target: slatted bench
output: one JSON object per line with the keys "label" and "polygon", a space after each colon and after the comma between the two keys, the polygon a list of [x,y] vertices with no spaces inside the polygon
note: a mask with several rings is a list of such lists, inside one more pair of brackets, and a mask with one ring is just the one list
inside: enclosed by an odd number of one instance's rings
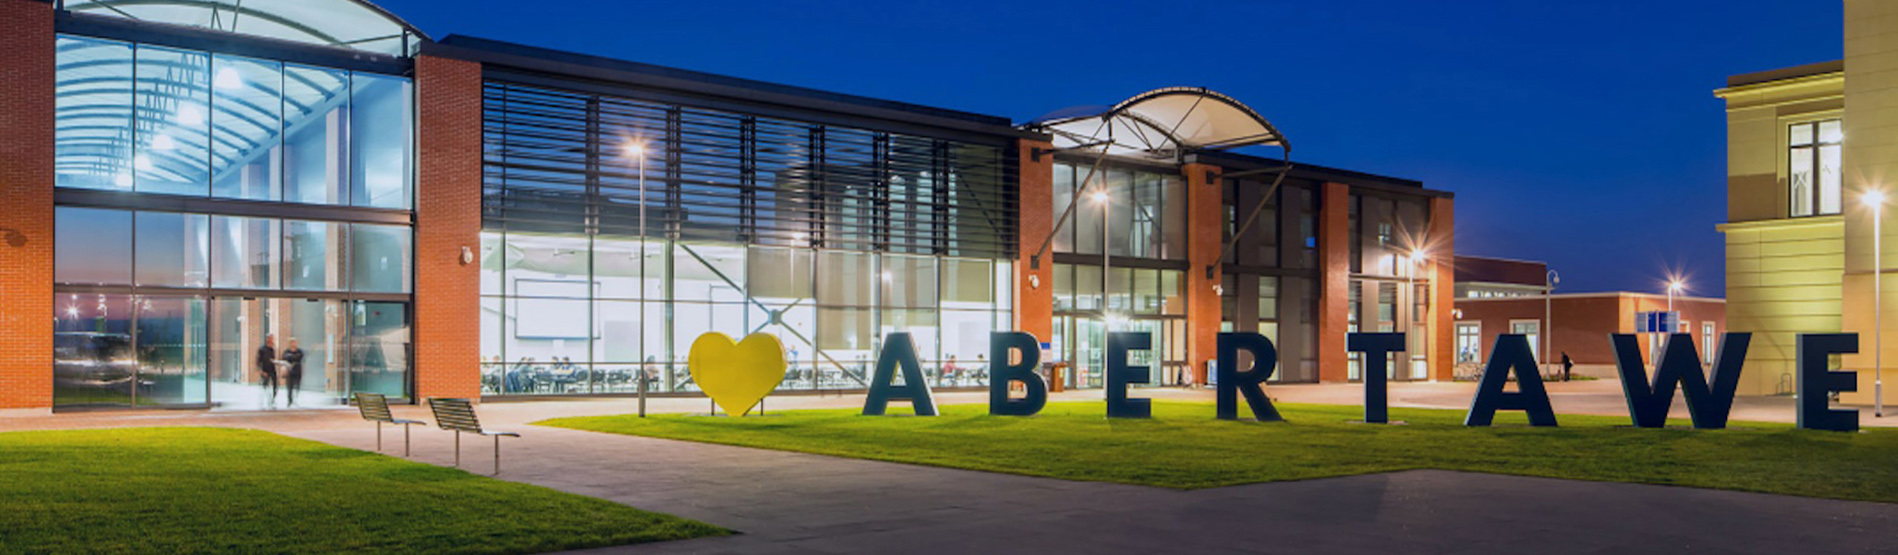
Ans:
{"label": "slatted bench", "polygon": [[455,432],[455,466],[460,467],[460,437],[463,432],[494,437],[494,474],[499,475],[499,443],[501,437],[520,437],[518,433],[485,430],[481,426],[469,400],[461,398],[429,398],[428,402],[440,428]]}
{"label": "slatted bench", "polygon": [[354,400],[363,419],[376,423],[377,449],[379,453],[383,449],[381,428],[383,424],[402,425],[404,430],[404,439],[405,443],[404,456],[410,456],[410,439],[409,426],[414,425],[426,425],[426,421],[399,419],[393,417],[385,396],[381,394],[357,392],[354,396]]}

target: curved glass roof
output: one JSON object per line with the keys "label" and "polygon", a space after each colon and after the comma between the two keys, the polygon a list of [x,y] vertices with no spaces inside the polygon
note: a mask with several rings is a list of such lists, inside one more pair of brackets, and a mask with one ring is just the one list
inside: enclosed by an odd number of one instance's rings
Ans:
{"label": "curved glass roof", "polygon": [[1248,146],[1277,146],[1289,152],[1289,144],[1280,132],[1255,111],[1230,97],[1204,88],[1190,87],[1171,87],[1142,93],[1110,107],[1077,107],[1056,111],[1023,126],[1052,134],[1055,148],[1105,148],[1108,154],[1165,158],[1195,150],[1223,150]]}
{"label": "curved glass roof", "polygon": [[411,25],[383,9],[363,0],[64,0],[63,7],[71,12],[112,16],[144,21],[206,28],[226,32],[400,56],[410,56],[427,36]]}

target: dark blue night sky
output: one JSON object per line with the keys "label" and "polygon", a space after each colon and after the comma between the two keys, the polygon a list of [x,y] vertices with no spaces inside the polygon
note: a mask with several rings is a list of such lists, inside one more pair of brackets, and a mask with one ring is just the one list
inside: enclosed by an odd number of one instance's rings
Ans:
{"label": "dark blue night sky", "polygon": [[1688,273],[1690,295],[1723,296],[1723,247],[1714,225],[1725,218],[1725,165],[1723,104],[1710,94],[1728,75],[1841,58],[1842,4],[1837,0],[1636,0],[1585,2],[1340,0],[1319,2],[1065,2],[1008,0],[919,3],[827,0],[784,2],[673,1],[377,0],[437,38],[461,34],[1027,120],[1060,107],[1109,103],[1161,86],[1206,86],[1233,96],[1257,109],[1288,135],[1297,160],[1413,179],[1456,193],[1459,253],[1548,261],[1564,276],[1562,291],[1628,290],[1658,292],[1670,268]]}

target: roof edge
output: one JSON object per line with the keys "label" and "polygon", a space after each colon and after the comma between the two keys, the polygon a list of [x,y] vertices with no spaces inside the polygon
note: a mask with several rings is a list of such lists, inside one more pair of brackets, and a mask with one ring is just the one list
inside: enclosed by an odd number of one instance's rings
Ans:
{"label": "roof edge", "polygon": [[1727,77],[1726,88],[1734,88],[1786,80],[1843,72],[1844,68],[1844,60],[1835,60],[1735,75]]}
{"label": "roof edge", "polygon": [[436,54],[482,62],[513,66],[506,60],[484,55],[495,55],[551,62],[570,66],[699,83],[729,88],[751,90],[807,99],[833,102],[959,121],[1010,130],[1014,128],[1009,118],[824,90],[807,87],[762,81],[609,57],[465,35],[450,35],[432,43]]}

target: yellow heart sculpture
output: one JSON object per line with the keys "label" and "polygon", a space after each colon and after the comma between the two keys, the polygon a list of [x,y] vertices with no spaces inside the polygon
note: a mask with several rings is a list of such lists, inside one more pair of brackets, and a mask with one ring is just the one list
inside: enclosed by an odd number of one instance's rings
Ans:
{"label": "yellow heart sculpture", "polygon": [[734,342],[728,335],[717,332],[708,332],[698,337],[691,346],[688,359],[688,370],[700,389],[728,414],[741,415],[757,404],[783,381],[787,366],[784,349],[779,339],[771,334],[755,333],[747,336],[740,342]]}

